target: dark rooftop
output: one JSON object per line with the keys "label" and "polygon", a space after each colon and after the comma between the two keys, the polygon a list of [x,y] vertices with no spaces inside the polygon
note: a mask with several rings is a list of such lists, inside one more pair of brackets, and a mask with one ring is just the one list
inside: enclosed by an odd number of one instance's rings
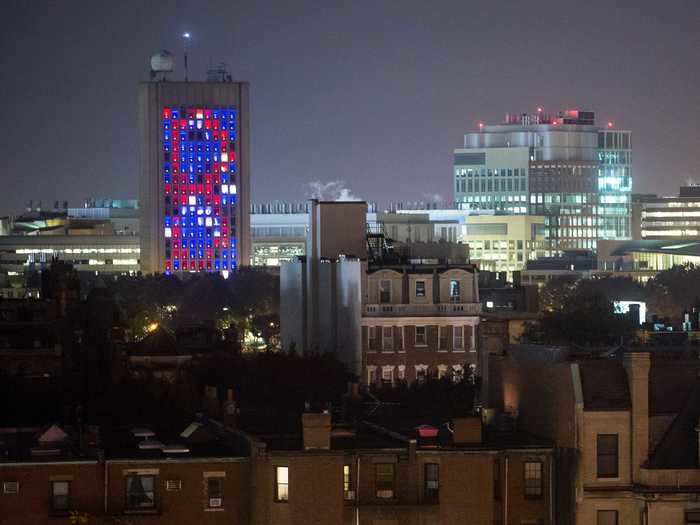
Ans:
{"label": "dark rooftop", "polygon": [[604,411],[627,410],[631,408],[631,401],[626,371],[620,361],[609,359],[584,359],[579,362],[583,394],[584,409],[591,411]]}
{"label": "dark rooftop", "polygon": [[700,380],[696,377],[689,393],[685,396],[682,409],[654,451],[649,461],[649,467],[654,468],[677,469],[691,468],[695,469],[699,467],[698,460],[698,434],[696,430],[700,416]]}

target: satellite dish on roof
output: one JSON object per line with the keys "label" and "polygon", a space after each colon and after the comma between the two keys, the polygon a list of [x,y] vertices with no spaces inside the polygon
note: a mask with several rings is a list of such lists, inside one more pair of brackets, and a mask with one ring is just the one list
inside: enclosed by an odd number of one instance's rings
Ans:
{"label": "satellite dish on roof", "polygon": [[150,63],[151,70],[150,75],[152,80],[158,79],[159,80],[166,80],[166,74],[172,72],[174,68],[174,59],[172,54],[166,50],[161,50],[151,56]]}
{"label": "satellite dish on roof", "polygon": [[166,72],[172,72],[174,68],[174,60],[173,56],[169,51],[165,50],[161,50],[151,56],[150,62],[152,71],[165,73]]}

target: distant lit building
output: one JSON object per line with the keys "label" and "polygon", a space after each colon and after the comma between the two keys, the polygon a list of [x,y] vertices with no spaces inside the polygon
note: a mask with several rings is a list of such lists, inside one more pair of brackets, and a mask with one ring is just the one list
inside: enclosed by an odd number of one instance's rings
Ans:
{"label": "distant lit building", "polygon": [[5,234],[0,236],[0,271],[10,274],[22,274],[31,269],[41,270],[47,267],[55,257],[70,264],[79,272],[134,274],[140,272],[139,217],[138,203],[134,201],[96,200],[85,201],[83,207],[69,208],[65,202],[63,208],[55,207],[49,210],[34,208],[17,217],[9,218]]}
{"label": "distant lit building", "polygon": [[696,238],[700,237],[700,186],[685,186],[680,188],[680,194],[676,197],[648,197],[641,199],[641,238],[650,240],[657,239],[662,240]]}
{"label": "distant lit building", "polygon": [[553,116],[547,115],[540,110],[535,114],[507,115],[503,124],[480,124],[478,131],[465,134],[464,147],[455,150],[453,173],[456,204],[463,209],[484,211],[489,210],[499,214],[530,214],[545,216],[546,238],[552,250],[579,249],[595,249],[598,238],[628,239],[630,235],[631,141],[629,132],[599,128],[595,123],[595,114],[589,111],[569,110]]}
{"label": "distant lit building", "polygon": [[139,114],[141,129],[141,178],[140,199],[142,207],[141,241],[142,271],[147,274],[198,271],[227,273],[250,262],[249,232],[249,137],[248,84],[239,82],[143,82],[140,87]]}
{"label": "distant lit building", "polygon": [[630,131],[617,130],[612,128],[612,123],[609,123],[609,128],[600,130],[598,134],[598,157],[599,163],[598,174],[599,208],[598,219],[598,238],[606,240],[630,240],[632,235],[631,224],[632,159],[632,140]]}

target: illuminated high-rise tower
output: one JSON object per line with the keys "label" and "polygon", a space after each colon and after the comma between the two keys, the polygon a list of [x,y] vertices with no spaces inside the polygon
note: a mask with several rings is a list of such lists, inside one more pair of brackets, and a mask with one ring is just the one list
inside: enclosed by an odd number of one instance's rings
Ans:
{"label": "illuminated high-rise tower", "polygon": [[225,275],[240,266],[249,264],[249,165],[249,87],[247,83],[227,81],[227,74],[222,81],[206,82],[180,82],[162,81],[141,83],[139,92],[140,150],[141,249],[141,268],[144,273],[220,272]]}

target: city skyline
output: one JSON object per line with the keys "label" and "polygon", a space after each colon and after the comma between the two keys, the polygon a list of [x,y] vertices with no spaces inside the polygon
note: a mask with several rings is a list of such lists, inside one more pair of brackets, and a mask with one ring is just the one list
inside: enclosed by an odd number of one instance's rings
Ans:
{"label": "city skyline", "polygon": [[661,8],[647,1],[614,8],[603,2],[571,7],[548,1],[529,7],[443,3],[427,12],[417,3],[406,4],[399,14],[387,6],[353,4],[353,8],[316,8],[311,2],[293,6],[236,6],[212,1],[199,10],[184,2],[169,9],[134,4],[126,7],[88,4],[4,5],[2,45],[23,50],[4,57],[7,104],[3,120],[14,129],[0,147],[5,162],[2,179],[14,190],[0,197],[4,213],[19,213],[30,199],[46,203],[67,199],[74,205],[89,197],[134,198],[138,189],[136,84],[147,79],[149,55],[164,47],[176,56],[175,80],[183,78],[181,33],[189,30],[189,79],[204,79],[206,66],[225,61],[234,78],[251,82],[252,201],[297,200],[309,196],[308,182],[342,180],[356,196],[382,204],[397,200],[430,200],[433,194],[452,201],[452,151],[479,122],[499,122],[506,112],[532,111],[540,105],[552,112],[573,107],[594,110],[599,119],[635,133],[634,192],[669,193],[695,175],[700,156],[693,143],[699,124],[686,113],[696,102],[697,69],[688,67],[699,37],[691,31],[700,16],[700,7],[688,1]]}

